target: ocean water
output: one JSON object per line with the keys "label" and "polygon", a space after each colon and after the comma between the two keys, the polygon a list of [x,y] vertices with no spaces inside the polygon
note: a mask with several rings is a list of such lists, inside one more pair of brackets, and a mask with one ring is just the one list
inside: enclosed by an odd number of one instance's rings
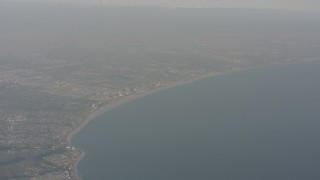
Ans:
{"label": "ocean water", "polygon": [[78,169],[83,179],[136,180],[207,180],[211,179],[222,180],[316,180],[320,179],[320,61],[310,63],[286,65],[244,71],[215,77],[211,77],[188,84],[168,89],[134,100],[105,113],[91,122],[79,133],[71,141],[86,152],[85,158],[79,162]]}

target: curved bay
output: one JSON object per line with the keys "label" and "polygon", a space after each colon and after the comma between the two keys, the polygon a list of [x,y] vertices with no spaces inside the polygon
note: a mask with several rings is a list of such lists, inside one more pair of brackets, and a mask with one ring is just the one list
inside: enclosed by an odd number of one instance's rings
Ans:
{"label": "curved bay", "polygon": [[211,179],[228,180],[237,179],[250,180],[320,179],[318,168],[320,164],[320,148],[319,139],[320,115],[319,111],[320,103],[320,62],[271,67],[209,78],[158,92],[130,102],[105,113],[91,122],[78,134],[71,141],[87,153],[77,168],[84,179],[144,180],[178,180]]}

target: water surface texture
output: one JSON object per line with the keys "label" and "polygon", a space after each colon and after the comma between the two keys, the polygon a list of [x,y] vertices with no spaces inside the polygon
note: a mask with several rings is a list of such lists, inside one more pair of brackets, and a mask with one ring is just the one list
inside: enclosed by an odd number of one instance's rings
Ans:
{"label": "water surface texture", "polygon": [[289,65],[250,70],[238,73],[209,78],[159,92],[130,102],[106,113],[92,121],[73,139],[73,143],[84,150],[87,154],[77,167],[83,179],[138,180],[193,180],[197,179],[238,180],[269,180],[320,179],[320,145],[319,141],[320,133],[320,79],[320,62]]}

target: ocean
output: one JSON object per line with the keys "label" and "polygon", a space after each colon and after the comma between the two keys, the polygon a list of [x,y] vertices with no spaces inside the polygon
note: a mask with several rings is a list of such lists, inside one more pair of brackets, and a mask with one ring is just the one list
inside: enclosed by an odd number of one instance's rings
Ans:
{"label": "ocean", "polygon": [[77,166],[82,179],[138,180],[192,180],[199,179],[206,180],[210,179],[225,180],[271,180],[320,179],[320,145],[319,141],[320,133],[320,62],[309,62],[309,63],[275,66],[242,71],[219,76],[211,77],[157,92],[129,102],[111,110],[94,119],[72,139],[72,143],[86,152],[85,156]]}

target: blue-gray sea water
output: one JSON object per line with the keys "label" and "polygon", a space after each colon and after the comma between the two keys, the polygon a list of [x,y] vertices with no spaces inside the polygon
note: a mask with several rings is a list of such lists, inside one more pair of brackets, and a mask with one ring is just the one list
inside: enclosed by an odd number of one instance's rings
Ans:
{"label": "blue-gray sea water", "polygon": [[136,180],[258,180],[320,180],[320,62],[286,65],[245,71],[214,77],[208,78],[158,92],[130,102],[103,114],[91,122],[78,134],[71,141],[86,152],[84,159],[80,162],[78,169],[83,179]]}

